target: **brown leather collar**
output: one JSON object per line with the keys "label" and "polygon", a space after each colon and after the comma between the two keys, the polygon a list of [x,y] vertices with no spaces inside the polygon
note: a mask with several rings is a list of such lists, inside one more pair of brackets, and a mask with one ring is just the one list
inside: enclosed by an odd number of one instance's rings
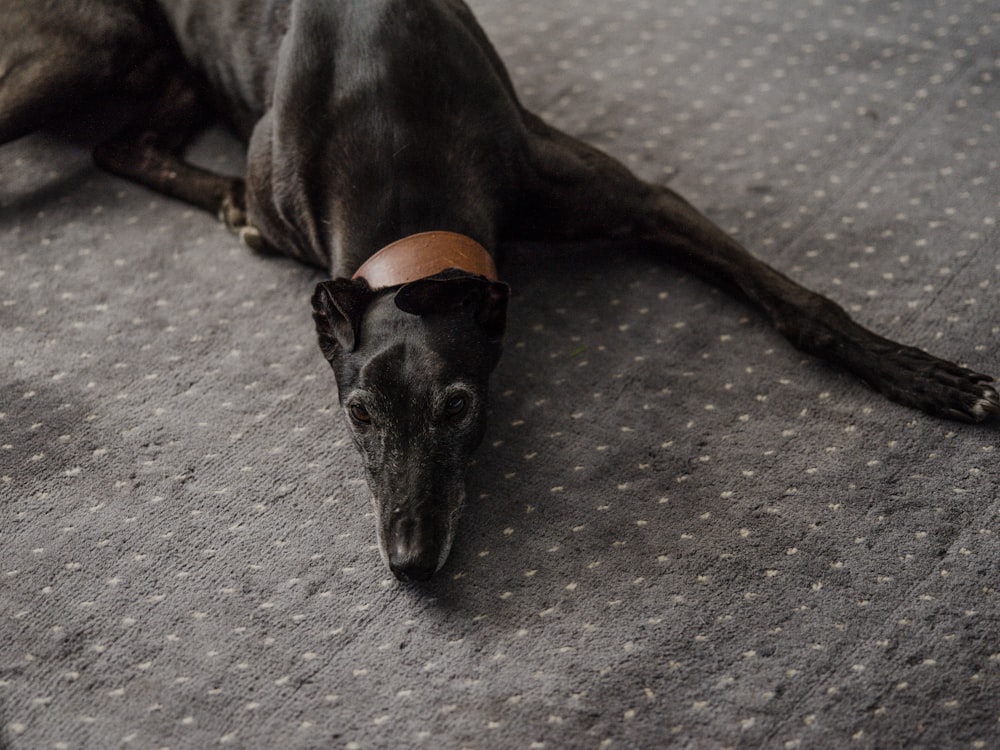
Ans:
{"label": "brown leather collar", "polygon": [[353,279],[364,279],[373,290],[404,284],[434,275],[450,268],[455,268],[485,277],[493,281],[498,280],[495,264],[492,257],[482,245],[467,236],[447,231],[430,231],[405,237],[384,247],[368,259],[354,274]]}

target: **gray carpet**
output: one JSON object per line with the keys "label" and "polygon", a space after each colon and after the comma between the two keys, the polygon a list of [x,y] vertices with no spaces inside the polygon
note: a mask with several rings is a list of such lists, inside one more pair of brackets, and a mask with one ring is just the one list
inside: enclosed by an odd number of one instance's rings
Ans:
{"label": "gray carpet", "polygon": [[[510,247],[502,272],[514,288],[507,351],[493,382],[493,422],[470,479],[470,502],[452,559],[428,587],[398,586],[381,566],[358,460],[335,411],[334,381],[314,342],[308,299],[318,274],[289,262],[254,257],[206,215],[94,170],[84,143],[41,134],[0,148],[0,745],[19,750],[93,748],[323,748],[1000,747],[1000,506],[997,499],[998,430],[937,421],[885,401],[851,378],[796,353],[750,309],[643,254],[609,260],[603,247]],[[611,151],[644,175],[668,181],[782,270],[834,297],[878,331],[999,374],[1000,7],[995,0],[835,1],[476,0],[472,4],[509,65],[526,103],[558,125]],[[200,162],[239,170],[241,147],[216,129],[196,144]]]}

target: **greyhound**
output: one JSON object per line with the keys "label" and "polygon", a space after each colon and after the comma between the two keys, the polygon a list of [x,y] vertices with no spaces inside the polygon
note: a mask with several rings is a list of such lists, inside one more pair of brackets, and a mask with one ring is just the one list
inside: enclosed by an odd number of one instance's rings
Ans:
{"label": "greyhound", "polygon": [[[0,144],[60,121],[72,109],[111,94],[138,102],[132,121],[93,151],[98,166],[216,214],[254,250],[283,254],[326,269],[332,279],[318,284],[312,302],[320,349],[334,371],[340,404],[363,461],[374,502],[381,555],[400,581],[426,581],[440,569],[449,554],[465,493],[466,467],[486,428],[488,379],[500,356],[509,290],[497,277],[493,257],[502,242],[605,240],[612,252],[627,253],[642,245],[751,301],[795,347],[846,368],[891,399],[937,416],[975,422],[1000,413],[1000,398],[989,377],[879,336],[853,321],[840,306],[765,265],[668,187],[643,181],[608,155],[546,124],[522,106],[499,57],[464,1],[450,0],[5,0],[0,7]],[[184,145],[215,114],[226,119],[248,146],[245,180],[208,172],[183,161]]]}

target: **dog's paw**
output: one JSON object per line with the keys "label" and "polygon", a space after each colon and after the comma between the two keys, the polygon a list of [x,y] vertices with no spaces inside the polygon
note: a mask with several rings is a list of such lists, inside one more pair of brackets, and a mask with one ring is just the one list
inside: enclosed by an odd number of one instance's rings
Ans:
{"label": "dog's paw", "polygon": [[248,226],[248,222],[245,205],[245,187],[242,180],[234,180],[231,187],[222,198],[217,217],[232,231],[237,232]]}
{"label": "dog's paw", "polygon": [[[972,373],[965,383],[953,388],[952,393],[944,400],[934,404],[935,409],[930,412],[947,418],[971,423],[982,422],[993,416],[1000,415],[1000,397],[994,385],[989,384],[993,381],[985,376]],[[982,378],[978,382],[975,378]]]}
{"label": "dog's paw", "polygon": [[1000,415],[1000,395],[994,386],[983,383],[979,385],[982,390],[980,397],[972,407],[972,416],[975,422],[983,421],[991,416]]}
{"label": "dog's paw", "polygon": [[266,247],[260,232],[257,228],[250,225],[245,225],[238,229],[238,235],[242,243],[254,252],[261,253],[266,251]]}
{"label": "dog's paw", "polygon": [[886,396],[901,403],[915,407],[933,415],[966,422],[981,422],[993,416],[1000,415],[1000,395],[992,377],[935,357],[921,350],[909,347],[900,347],[894,351],[881,353],[879,371],[872,383]]}

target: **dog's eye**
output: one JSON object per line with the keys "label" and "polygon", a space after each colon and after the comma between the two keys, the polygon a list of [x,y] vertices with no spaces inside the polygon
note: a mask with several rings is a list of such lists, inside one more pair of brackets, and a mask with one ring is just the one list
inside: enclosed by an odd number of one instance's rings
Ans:
{"label": "dog's eye", "polygon": [[445,415],[449,418],[456,419],[464,415],[467,409],[468,403],[467,397],[463,395],[457,395],[448,400],[445,406]]}
{"label": "dog's eye", "polygon": [[355,403],[349,406],[349,412],[351,417],[354,422],[360,425],[369,425],[372,420],[370,414],[364,405],[360,403]]}

